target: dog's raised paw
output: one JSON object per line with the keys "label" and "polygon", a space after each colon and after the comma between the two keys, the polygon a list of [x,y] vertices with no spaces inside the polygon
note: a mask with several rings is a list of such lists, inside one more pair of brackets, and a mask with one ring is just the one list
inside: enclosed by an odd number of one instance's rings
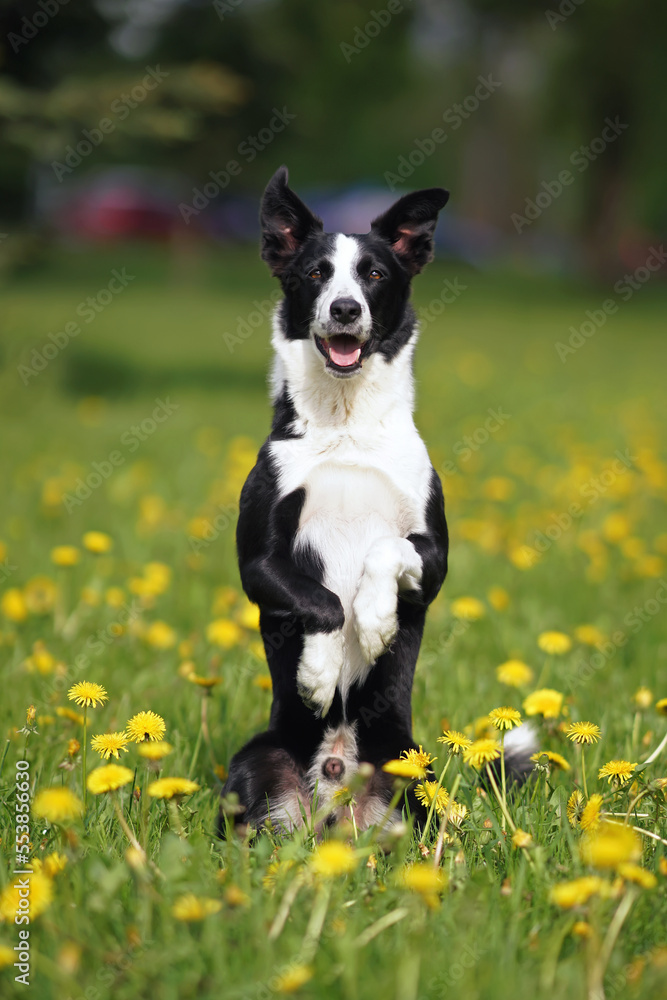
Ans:
{"label": "dog's raised paw", "polygon": [[297,670],[297,691],[303,702],[319,716],[326,716],[333,700],[344,662],[343,630],[338,630],[330,633],[317,633],[305,636],[303,650]]}
{"label": "dog's raised paw", "polygon": [[363,579],[353,605],[358,638],[362,654],[367,663],[373,663],[385,652],[389,649],[398,631],[397,596],[395,590],[388,586],[378,587],[374,581],[369,578]]}

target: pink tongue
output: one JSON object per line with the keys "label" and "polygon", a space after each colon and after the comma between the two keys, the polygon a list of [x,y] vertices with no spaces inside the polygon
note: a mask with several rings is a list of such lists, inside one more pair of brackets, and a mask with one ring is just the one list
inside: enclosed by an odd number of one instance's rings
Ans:
{"label": "pink tongue", "polygon": [[333,337],[328,341],[329,351],[329,355],[332,361],[338,366],[345,367],[354,365],[358,361],[361,351],[361,349],[354,337],[344,336]]}

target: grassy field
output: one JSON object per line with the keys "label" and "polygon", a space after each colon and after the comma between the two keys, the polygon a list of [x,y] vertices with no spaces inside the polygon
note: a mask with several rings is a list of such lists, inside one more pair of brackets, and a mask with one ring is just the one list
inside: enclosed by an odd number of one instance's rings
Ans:
{"label": "grassy field", "polygon": [[[267,432],[268,311],[275,288],[253,251],[187,254],[120,247],[99,252],[62,250],[5,285],[0,365],[1,457],[5,486],[0,502],[0,646],[2,674],[0,957],[3,996],[26,995],[13,966],[20,930],[29,930],[30,985],[40,999],[219,998],[262,1000],[294,991],[301,997],[500,1000],[663,996],[667,988],[667,943],[665,749],[643,769],[667,731],[667,669],[667,559],[664,350],[666,292],[655,278],[628,298],[620,291],[434,264],[416,283],[415,301],[424,325],[417,358],[418,424],[444,482],[452,540],[450,574],[429,615],[414,692],[414,730],[460,809],[437,812],[425,838],[407,828],[358,834],[349,826],[330,832],[334,850],[320,847],[311,833],[218,841],[213,834],[221,784],[231,754],[269,718],[270,684],[252,609],[239,590],[233,533],[240,487]],[[502,705],[530,713],[542,689],[557,691],[532,718],[542,746],[564,760],[539,764],[525,787],[508,791],[505,817],[493,788],[437,738],[452,727],[472,738],[495,735],[487,713]],[[131,779],[115,792],[87,792],[85,813],[58,820],[39,791],[62,786],[83,801],[82,774],[104,764],[89,743],[94,735],[120,731],[142,710],[161,716],[172,753],[151,762],[138,742],[119,752]],[[15,924],[15,806],[30,800],[31,924]],[[193,779],[198,790],[167,801],[147,793],[158,774]],[[84,680],[104,686],[109,700],[85,710],[67,698],[71,686]],[[574,721],[594,723],[602,734],[583,750],[565,732]],[[613,759],[636,766],[624,784],[597,775]],[[98,555],[81,542],[90,531],[105,533],[97,541]],[[610,298],[619,308],[607,317],[602,304]]]}

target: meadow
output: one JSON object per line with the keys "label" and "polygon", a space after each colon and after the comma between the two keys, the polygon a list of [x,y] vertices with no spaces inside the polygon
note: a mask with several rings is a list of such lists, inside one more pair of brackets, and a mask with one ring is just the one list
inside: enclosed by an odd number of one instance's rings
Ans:
{"label": "meadow", "polygon": [[[406,824],[360,832],[347,822],[318,839],[311,825],[300,832],[214,836],[220,791],[230,756],[269,719],[270,683],[253,608],[241,593],[233,543],[239,491],[270,424],[266,377],[270,358],[268,313],[277,290],[253,250],[119,247],[95,251],[60,248],[4,283],[0,453],[4,487],[0,501],[1,796],[0,975],[3,996],[23,996],[15,945],[29,953],[28,990],[41,999],[130,1000],[139,997],[264,1000],[291,993],[303,997],[483,1000],[654,998],[667,995],[667,746],[667,558],[664,349],[667,292],[656,277],[631,293],[530,274],[489,273],[437,261],[414,284],[422,332],[417,354],[417,423],[443,480],[451,535],[450,574],[428,617],[414,691],[414,734],[425,755],[397,766],[397,801],[410,780],[434,806],[427,833]],[[543,751],[524,786],[494,787],[486,767],[519,715],[532,723]],[[30,924],[18,924],[17,859],[30,871]],[[103,759],[90,740],[107,733],[120,758]]]}

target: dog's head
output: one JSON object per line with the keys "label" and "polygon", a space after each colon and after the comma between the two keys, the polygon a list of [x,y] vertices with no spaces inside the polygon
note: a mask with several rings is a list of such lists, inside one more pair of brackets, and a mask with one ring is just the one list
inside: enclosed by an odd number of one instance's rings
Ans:
{"label": "dog's head", "polygon": [[269,182],[263,198],[260,217],[262,232],[261,254],[274,275],[280,278],[286,296],[283,307],[284,335],[290,339],[311,340],[327,372],[338,378],[350,378],[361,370],[364,360],[377,351],[390,358],[398,347],[392,337],[400,327],[409,295],[411,278],[433,258],[433,237],[439,211],[447,202],[449,195],[444,189],[434,188],[407,194],[372,222],[370,233],[362,235],[326,234],[323,230],[323,224],[289,187],[287,168],[281,167]]}

